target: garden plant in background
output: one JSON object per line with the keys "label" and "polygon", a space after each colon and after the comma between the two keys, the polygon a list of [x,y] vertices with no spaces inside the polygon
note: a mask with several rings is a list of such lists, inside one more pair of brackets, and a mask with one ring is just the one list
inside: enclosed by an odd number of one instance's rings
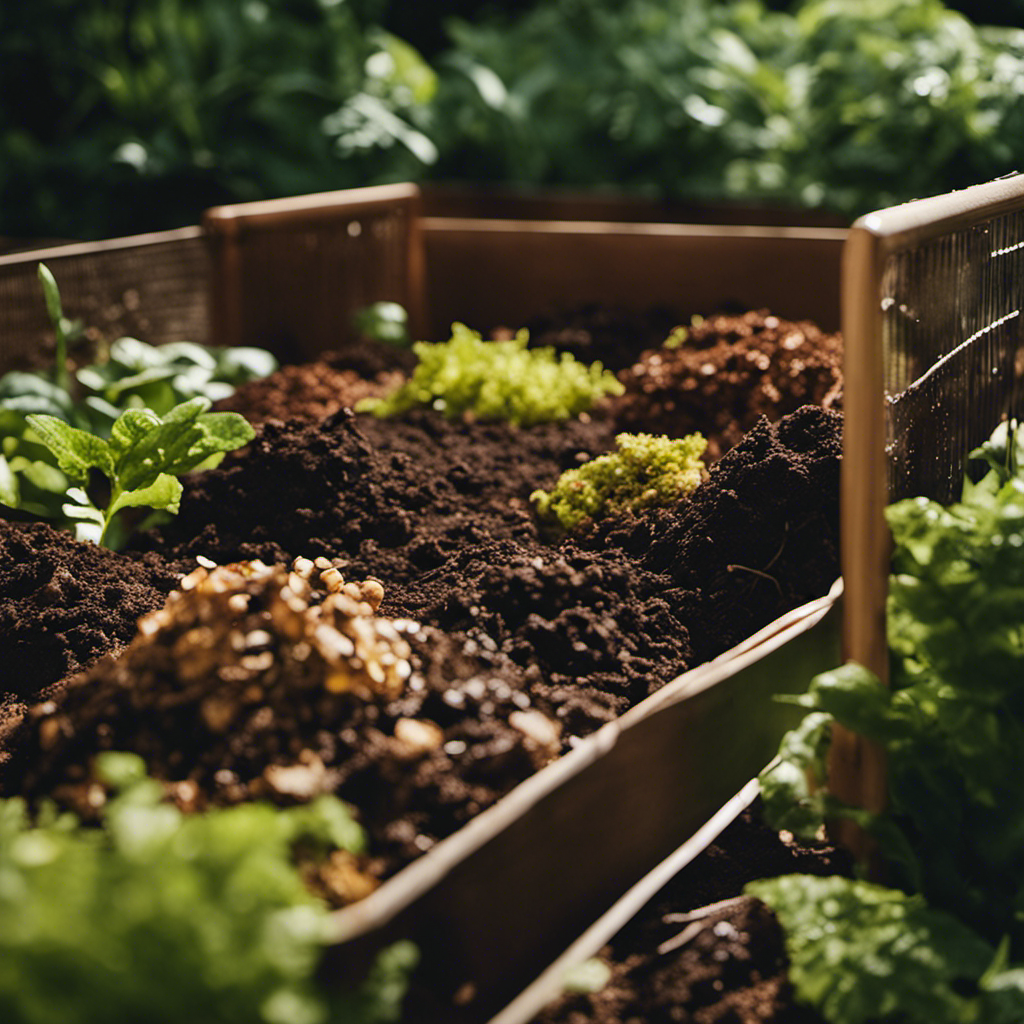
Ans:
{"label": "garden plant in background", "polygon": [[[434,146],[418,127],[434,88],[434,74],[413,49],[380,27],[377,0],[294,0],[287,4],[225,0],[45,0],[41,3],[0,5],[0,94],[8,99],[0,107],[0,234],[54,237],[105,237],[194,223],[208,205],[422,177],[424,165],[435,158]],[[31,87],[31,101],[10,102]]]}
{"label": "garden plant in background", "polygon": [[[886,515],[895,540],[888,613],[892,676],[890,689],[855,663],[815,678],[806,696],[794,700],[810,709],[802,724],[784,739],[779,761],[761,776],[767,817],[776,827],[810,839],[830,816],[849,817],[877,839],[889,888],[860,881],[792,876],[756,883],[748,889],[775,909],[785,929],[797,997],[818,1007],[832,1024],[898,1019],[913,1024],[1018,1022],[1024,1018],[1024,865],[1021,842],[1024,825],[1024,695],[1021,685],[1024,656],[1024,432],[1004,422],[974,455],[989,468],[979,483],[966,480],[961,501],[947,508],[921,497],[892,505]],[[888,808],[878,817],[842,804],[828,792],[827,754],[835,722],[884,748],[888,781]]]}
{"label": "garden plant in background", "polygon": [[[503,0],[450,0],[425,21],[400,0],[298,0],[287,5],[223,0],[42,0],[34,4],[0,4],[0,96],[19,96],[31,81],[33,102],[0,104],[0,235],[102,237],[195,223],[209,205],[403,180],[566,186],[697,201],[773,202],[828,210],[844,217],[983,181],[1024,165],[1024,106],[1019,102],[1024,50],[1023,2],[888,0],[556,0],[520,7]],[[465,15],[438,25],[444,10]],[[415,49],[421,37],[431,62]]]}

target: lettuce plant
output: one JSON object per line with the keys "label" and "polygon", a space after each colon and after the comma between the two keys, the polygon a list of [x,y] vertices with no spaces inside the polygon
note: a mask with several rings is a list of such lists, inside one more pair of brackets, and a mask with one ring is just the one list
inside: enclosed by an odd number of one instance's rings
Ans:
{"label": "lettuce plant", "polygon": [[[775,826],[805,837],[813,836],[829,817],[847,817],[862,825],[877,841],[890,889],[880,894],[839,878],[826,896],[817,881],[800,877],[751,889],[767,900],[790,930],[787,940],[798,996],[817,1005],[834,1024],[854,1024],[875,1019],[917,1021],[1021,1021],[1024,1017],[1024,789],[1021,784],[1024,740],[1024,435],[1005,422],[973,456],[989,466],[980,482],[965,481],[961,501],[946,507],[924,498],[903,500],[886,511],[895,546],[887,616],[892,686],[886,687],[867,669],[852,663],[817,677],[804,697],[794,699],[811,713],[783,741],[779,760],[761,776],[766,816]],[[888,806],[879,816],[842,803],[828,791],[828,752],[835,723],[882,747],[887,761]],[[879,914],[906,918],[898,938],[883,942]],[[838,977],[850,999],[834,997]]]}
{"label": "lettuce plant", "polygon": [[127,753],[103,753],[96,760],[97,787],[115,792],[102,811],[102,827],[82,827],[73,816],[44,807],[33,821],[21,799],[0,800],[0,1017],[21,1024],[108,1024],[128,1020],[165,1024],[202,1019],[236,1024],[384,1024],[398,1019],[399,1005],[416,952],[406,942],[386,950],[364,983],[348,992],[331,992],[314,977],[328,936],[329,908],[309,892],[295,863],[296,848],[315,863],[337,850],[362,851],[363,833],[342,803],[331,796],[287,810],[257,803],[186,816],[163,800],[164,786],[146,777],[142,759]]}

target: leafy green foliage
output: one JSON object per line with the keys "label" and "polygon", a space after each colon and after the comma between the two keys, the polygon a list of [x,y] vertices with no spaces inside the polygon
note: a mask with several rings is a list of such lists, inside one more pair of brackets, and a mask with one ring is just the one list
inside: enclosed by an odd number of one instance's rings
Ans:
{"label": "leafy green foliage", "polygon": [[103,828],[84,828],[71,816],[45,809],[34,823],[18,798],[0,803],[0,1019],[21,1024],[104,1024],[132,1020],[179,1024],[186,1020],[213,1020],[243,1024],[326,1024],[330,1020],[374,1024],[398,1020],[398,1001],[415,954],[406,943],[387,950],[360,991],[336,994],[320,989],[313,978],[326,938],[327,908],[307,890],[292,859],[298,843],[306,855],[324,857],[333,849],[362,850],[362,833],[341,802],[325,796],[305,806],[281,810],[268,805],[248,805],[187,816],[163,801],[163,786],[145,777],[143,763],[134,755],[111,753],[98,757],[97,772],[118,793],[103,810]]}
{"label": "leafy green foliage", "polygon": [[359,334],[370,339],[404,348],[409,347],[412,343],[408,330],[408,313],[400,303],[389,301],[379,301],[357,311],[353,318],[354,325]]}
{"label": "leafy green foliage", "polygon": [[[144,506],[177,513],[182,487],[176,477],[194,469],[214,455],[239,448],[255,436],[252,427],[236,412],[209,413],[210,400],[199,396],[174,407],[163,418],[148,409],[128,409],[114,422],[109,441],[74,427],[56,417],[40,414],[27,415],[27,424],[56,458],[60,471],[77,486],[67,489],[71,502],[64,505],[64,514],[78,522],[79,538],[104,542],[114,516],[124,508]],[[109,501],[101,511],[84,490],[91,469],[99,470],[110,483]]]}
{"label": "leafy green foliage", "polygon": [[680,439],[644,434],[623,434],[616,436],[617,451],[597,457],[579,467],[565,471],[550,492],[537,490],[530,496],[540,517],[555,520],[567,531],[576,527],[586,518],[673,504],[687,496],[701,483],[704,473],[701,457],[706,448],[706,440],[698,433]]}
{"label": "leafy green foliage", "polygon": [[416,178],[437,153],[423,130],[436,75],[409,45],[378,27],[383,5],[373,0],[292,0],[288,4],[221,0],[46,0],[37,4],[0,4],[0,92],[9,96],[26,81],[33,82],[33,104],[5,104],[0,114],[0,234],[52,237],[103,237],[195,223],[210,205]]}
{"label": "leafy green foliage", "polygon": [[813,0],[793,5],[794,13],[768,11],[760,0],[625,0],[617,4],[552,0],[515,19],[479,19],[452,27],[455,47],[445,60],[438,98],[439,169],[450,177],[623,188],[641,193],[715,199],[778,200],[854,216],[879,207],[984,181],[1021,165],[1021,112],[1016,84],[1024,67],[1024,31],[976,27],[938,0]]}
{"label": "leafy green foliage", "polygon": [[61,521],[68,482],[48,447],[29,424],[28,415],[39,414],[60,418],[76,428],[109,439],[114,423],[125,409],[148,409],[161,416],[183,402],[199,396],[215,401],[231,394],[241,383],[268,375],[278,367],[272,354],[257,348],[210,348],[183,341],[156,347],[127,336],[111,343],[102,361],[81,367],[72,378],[68,371],[67,347],[81,332],[81,324],[64,318],[58,286],[47,266],[39,264],[39,275],[46,305],[58,342],[54,370],[34,372],[13,371],[0,378],[0,503],[53,520]]}
{"label": "leafy green foliage", "polygon": [[[892,684],[890,689],[864,668],[851,664],[817,677],[799,703],[812,710],[801,726],[784,739],[779,762],[762,775],[766,813],[775,826],[811,836],[827,817],[851,817],[875,836],[887,865],[887,878],[991,943],[1005,942],[1005,958],[983,977],[981,1011],[953,1001],[944,1016],[922,1016],[920,1020],[1021,1020],[1024,1013],[1024,790],[1021,786],[1024,726],[1024,435],[1005,423],[971,456],[984,462],[989,470],[977,483],[965,480],[961,501],[948,507],[921,498],[897,502],[886,514],[895,539],[888,616]],[[834,722],[882,746],[887,761],[888,808],[878,817],[844,805],[827,792],[827,756]],[[773,907],[787,906],[800,926],[787,939],[797,956],[809,930],[821,932],[837,911],[827,901],[815,903],[812,880],[796,881],[774,893]],[[869,974],[890,976],[902,953],[893,946],[878,947]],[[876,939],[844,928],[841,955],[854,961]],[[904,1019],[913,1020],[914,996],[893,979],[890,986]],[[825,1013],[834,1022],[866,1020],[862,1012],[836,1008]],[[835,984],[835,971],[814,954],[806,970],[828,972],[828,984]],[[825,981],[821,977],[804,991],[823,1007]],[[923,958],[921,968],[931,963],[937,993],[944,984],[937,960]]]}
{"label": "leafy green foliage", "polygon": [[463,416],[485,421],[503,421],[522,426],[568,419],[588,410],[605,394],[622,394],[622,385],[598,363],[584,366],[567,353],[557,355],[552,348],[527,349],[528,336],[525,330],[509,341],[483,341],[480,334],[459,323],[454,323],[450,341],[443,343],[418,342],[412,347],[419,360],[411,378],[390,395],[380,399],[363,399],[355,408],[379,417],[398,416],[415,407],[431,407],[453,420]]}
{"label": "leafy green foliage", "polygon": [[795,875],[750,883],[745,891],[767,903],[776,913],[787,934],[787,950],[790,960],[789,976],[799,1000],[817,1007],[831,1024],[867,1024],[874,1021],[900,1020],[904,1024],[960,1024],[991,1019],[988,1015],[977,1016],[982,1000],[963,993],[973,990],[996,958],[996,950],[950,914],[929,908],[924,899],[862,881]]}

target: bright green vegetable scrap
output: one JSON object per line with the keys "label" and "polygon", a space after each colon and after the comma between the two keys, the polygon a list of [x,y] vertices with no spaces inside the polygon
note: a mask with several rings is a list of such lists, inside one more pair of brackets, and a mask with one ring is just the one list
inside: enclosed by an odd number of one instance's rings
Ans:
{"label": "bright green vegetable scrap", "polygon": [[586,518],[655,506],[667,506],[688,496],[701,482],[705,473],[701,457],[706,448],[706,441],[702,435],[696,433],[680,439],[644,434],[623,433],[616,436],[617,451],[597,457],[577,468],[564,472],[551,492],[537,490],[530,496],[540,517],[557,521],[565,530],[573,529]]}
{"label": "bright green vegetable scrap", "polygon": [[449,419],[464,417],[484,421],[502,421],[521,426],[568,419],[588,410],[605,394],[622,394],[623,388],[612,373],[604,370],[600,363],[582,364],[567,353],[557,355],[552,348],[528,349],[528,332],[520,331],[514,339],[506,341],[484,341],[479,334],[459,322],[452,325],[452,338],[444,343],[418,342],[412,347],[419,360],[411,378],[389,396],[362,400],[355,408],[382,418],[396,416],[418,407],[428,407],[440,411]]}
{"label": "bright green vegetable scrap", "polygon": [[[56,417],[35,413],[27,416],[28,425],[56,458],[60,471],[77,486],[68,488],[64,514],[77,522],[79,538],[104,543],[115,514],[125,507],[147,507],[177,513],[182,487],[177,478],[214,456],[240,447],[255,437],[252,427],[238,413],[209,413],[210,400],[198,397],[178,405],[161,418],[149,409],[128,409],[115,421],[109,441],[74,427]],[[91,468],[99,470],[110,482],[110,497],[105,509],[97,507],[85,490]]]}
{"label": "bright green vegetable scrap", "polygon": [[73,816],[46,809],[32,822],[21,799],[0,800],[0,1020],[20,1024],[116,1024],[128,1021],[179,1024],[183,1021],[216,1021],[222,1024],[381,1024],[398,1019],[400,999],[416,953],[406,942],[387,949],[362,986],[344,993],[322,988],[314,977],[328,935],[329,908],[309,892],[294,862],[293,849],[300,843],[305,855],[319,860],[339,848],[359,853],[364,837],[344,805],[331,796],[289,810],[256,803],[187,816],[163,800],[164,786],[146,778],[142,760],[132,754],[106,753],[97,758],[97,774],[117,793],[102,811],[102,828],[82,827]]}

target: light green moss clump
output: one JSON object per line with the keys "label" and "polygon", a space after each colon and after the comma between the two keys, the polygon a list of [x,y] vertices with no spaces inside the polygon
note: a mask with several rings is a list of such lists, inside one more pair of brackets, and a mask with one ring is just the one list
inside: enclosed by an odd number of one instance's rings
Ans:
{"label": "light green moss clump", "polygon": [[704,468],[701,459],[708,443],[698,432],[678,440],[655,435],[622,433],[615,438],[618,451],[600,456],[581,466],[563,473],[551,492],[537,490],[530,496],[540,517],[557,521],[567,530],[574,528],[586,518],[656,506],[667,506],[690,494],[703,480]]}
{"label": "light green moss clump", "polygon": [[415,407],[432,407],[451,419],[466,417],[483,421],[503,421],[522,426],[572,418],[588,410],[605,394],[622,394],[623,388],[612,373],[604,370],[600,363],[585,365],[566,353],[558,355],[550,348],[527,349],[528,333],[521,329],[512,341],[483,341],[480,334],[459,323],[454,323],[451,340],[444,343],[417,342],[413,347],[419,362],[411,378],[385,398],[363,399],[355,408],[382,418],[400,415]]}

